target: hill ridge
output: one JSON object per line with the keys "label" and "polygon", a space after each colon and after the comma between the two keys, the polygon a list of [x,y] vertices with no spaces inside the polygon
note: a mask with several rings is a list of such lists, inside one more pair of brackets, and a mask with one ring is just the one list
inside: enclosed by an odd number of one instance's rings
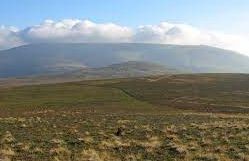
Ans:
{"label": "hill ridge", "polygon": [[123,43],[55,43],[47,44],[32,44],[1,51],[0,52],[0,78],[46,74],[55,74],[80,70],[87,68],[96,68],[105,67],[114,64],[122,63],[131,61],[155,63],[166,67],[182,71],[183,70],[188,72],[201,73],[249,73],[249,57],[232,51],[201,45],[193,46],[195,45],[178,45],[156,44]]}

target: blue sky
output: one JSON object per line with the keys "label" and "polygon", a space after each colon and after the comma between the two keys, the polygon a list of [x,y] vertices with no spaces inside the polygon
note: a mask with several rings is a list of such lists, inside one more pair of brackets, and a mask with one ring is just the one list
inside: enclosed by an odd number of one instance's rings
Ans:
{"label": "blue sky", "polygon": [[154,43],[188,45],[207,45],[237,51],[249,55],[249,0],[0,0],[0,50],[31,43],[64,42],[74,43],[93,42],[119,42]]}
{"label": "blue sky", "polygon": [[157,24],[162,21],[165,21],[175,23],[185,23],[207,29],[219,30],[230,33],[245,33],[249,27],[249,0],[1,0],[0,5],[0,25],[14,26],[22,28],[40,23],[46,19],[61,20],[67,18],[90,19],[90,20],[98,23],[107,22],[111,22],[132,27],[147,24]]}

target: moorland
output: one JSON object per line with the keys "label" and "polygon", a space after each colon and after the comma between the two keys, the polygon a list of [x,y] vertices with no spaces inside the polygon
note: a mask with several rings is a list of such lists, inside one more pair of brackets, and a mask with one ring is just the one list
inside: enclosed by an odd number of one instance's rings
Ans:
{"label": "moorland", "polygon": [[19,86],[5,85],[0,87],[0,160],[59,160],[71,161],[130,160],[204,160],[209,161],[224,160],[249,160],[249,83],[248,85],[249,75],[243,74],[181,74],[177,75],[165,75],[137,78],[90,80],[63,83]]}

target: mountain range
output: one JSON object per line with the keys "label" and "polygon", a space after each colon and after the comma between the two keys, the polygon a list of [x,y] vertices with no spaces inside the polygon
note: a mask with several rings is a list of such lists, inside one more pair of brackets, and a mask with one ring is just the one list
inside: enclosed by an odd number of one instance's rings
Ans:
{"label": "mountain range", "polygon": [[6,50],[0,51],[0,78],[17,77],[21,77],[37,75],[51,75],[49,74],[64,75],[71,74],[86,77],[90,75],[91,77],[104,75],[104,77],[116,75],[119,77],[126,76],[141,76],[153,74],[160,74],[176,72],[195,73],[249,73],[249,57],[235,52],[208,46],[198,45],[175,45],[153,44],[118,43],[81,43],[77,44],[67,43],[51,43],[49,44],[34,44],[26,45]]}

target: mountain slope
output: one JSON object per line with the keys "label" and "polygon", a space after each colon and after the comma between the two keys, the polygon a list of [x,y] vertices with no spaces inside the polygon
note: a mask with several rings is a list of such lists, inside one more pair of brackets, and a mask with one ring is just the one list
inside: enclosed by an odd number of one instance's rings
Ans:
{"label": "mountain slope", "polygon": [[106,67],[94,68],[86,68],[75,71],[56,74],[50,74],[34,76],[31,76],[19,78],[12,78],[0,79],[0,87],[27,85],[38,84],[46,84],[55,83],[70,82],[83,80],[104,79],[118,78],[141,77],[157,75],[169,75],[177,73],[181,73],[178,71],[173,69],[167,68],[164,67],[164,66],[152,63],[144,62],[139,62],[131,61],[129,62],[114,64]]}
{"label": "mountain slope", "polygon": [[88,78],[115,78],[134,77],[140,77],[152,75],[158,75],[167,74],[180,73],[177,70],[164,67],[164,66],[153,63],[143,62],[133,61],[129,61],[123,63],[113,64],[109,66],[101,68],[96,68],[84,69],[82,70],[69,73],[71,75]]}
{"label": "mountain slope", "polygon": [[230,72],[249,73],[249,57],[231,51],[205,46],[186,46],[172,45],[150,44],[134,44],[124,43],[122,44],[35,44],[23,46],[3,51],[0,51],[0,77],[8,77],[25,76],[39,74],[61,73],[84,69],[85,67],[94,68],[105,67],[113,64],[131,61],[139,61],[155,63],[179,70],[204,73],[209,72]]}

